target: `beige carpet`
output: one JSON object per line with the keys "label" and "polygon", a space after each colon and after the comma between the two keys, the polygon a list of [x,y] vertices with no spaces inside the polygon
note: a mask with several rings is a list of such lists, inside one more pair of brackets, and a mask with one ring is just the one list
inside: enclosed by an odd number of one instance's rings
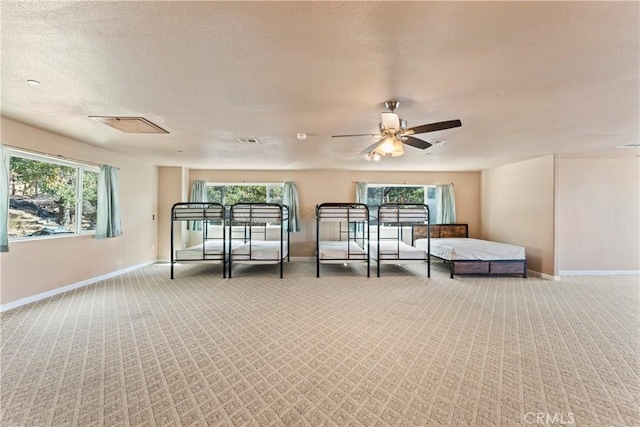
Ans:
{"label": "beige carpet", "polygon": [[637,276],[567,277],[560,282],[517,278],[448,277],[448,270],[434,265],[432,279],[419,276],[425,268],[384,266],[382,278],[366,278],[361,267],[323,266],[320,279],[316,279],[314,262],[293,262],[285,266],[285,279],[279,279],[276,266],[237,266],[233,279],[222,280],[219,267],[192,265],[178,267],[175,280],[169,280],[169,266],[155,265],[5,313],[1,317],[1,426],[75,426],[266,425],[510,426],[515,425],[640,426],[638,398],[640,391],[639,280]]}

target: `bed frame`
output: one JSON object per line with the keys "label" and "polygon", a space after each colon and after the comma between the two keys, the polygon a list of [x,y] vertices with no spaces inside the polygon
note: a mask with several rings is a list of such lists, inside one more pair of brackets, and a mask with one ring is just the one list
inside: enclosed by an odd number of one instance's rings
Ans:
{"label": "bed frame", "polygon": [[[232,263],[279,264],[279,270],[280,278],[283,278],[283,264],[285,260],[290,262],[290,236],[289,209],[288,205],[269,203],[236,203],[229,208],[229,216],[228,227],[229,243],[227,265],[228,263],[228,277],[232,278]],[[272,242],[279,246],[279,256],[271,258],[254,255],[254,245],[258,246],[258,242]],[[267,234],[270,226],[275,228],[274,233],[278,235],[278,239],[269,240]],[[241,240],[244,244],[235,248],[230,247],[232,240]],[[233,251],[243,246],[248,248],[248,252],[239,254]]]}
{"label": "bed frame", "polygon": [[[316,277],[320,277],[320,263],[366,263],[367,277],[370,277],[370,251],[369,242],[370,238],[369,219],[369,210],[366,204],[356,203],[323,203],[316,206]],[[363,259],[361,252],[352,256],[348,245],[346,257],[332,258],[321,258],[320,242],[322,234],[321,227],[321,223],[330,223],[337,224],[338,239],[347,243],[352,242],[357,244],[366,254]]]}
{"label": "bed frame", "polygon": [[[431,275],[430,260],[427,255],[429,250],[424,251],[426,259],[420,261],[414,258],[403,258],[401,255],[401,247],[404,242],[405,226],[408,229],[417,225],[421,225],[428,229],[429,227],[429,205],[420,204],[385,203],[378,207],[377,240],[377,252],[373,254],[377,265],[377,277],[381,276],[381,264],[390,263],[398,264],[422,262],[426,264],[427,268],[427,278]],[[391,253],[380,254],[381,245],[385,242],[391,242],[395,244],[395,252]],[[413,247],[416,237],[411,228],[411,244]],[[384,229],[392,235],[388,237],[382,237],[382,230]],[[425,238],[429,237],[427,232]]]}
{"label": "bed frame", "polygon": [[[450,277],[452,278],[456,275],[483,275],[487,276],[500,275],[522,275],[523,279],[527,277],[527,260],[450,260],[431,255],[444,261],[450,265]],[[429,227],[425,225],[414,225],[413,228],[414,239],[425,238],[468,238],[468,224],[436,224]]]}
{"label": "bed frame", "polygon": [[[226,266],[228,261],[226,249],[225,219],[224,221],[225,210],[224,206],[218,203],[196,202],[180,202],[173,205],[171,211],[171,237],[170,242],[171,260],[170,278],[174,280],[174,265],[179,262],[206,262],[222,264],[223,278],[226,278]],[[197,222],[201,222],[202,232],[202,251],[200,259],[178,260],[176,249],[174,231],[179,222],[186,222],[190,224]],[[221,226],[222,235],[217,237],[213,237],[209,235],[209,225],[217,225]],[[207,242],[217,242],[220,246],[220,250],[212,252],[204,247]]]}

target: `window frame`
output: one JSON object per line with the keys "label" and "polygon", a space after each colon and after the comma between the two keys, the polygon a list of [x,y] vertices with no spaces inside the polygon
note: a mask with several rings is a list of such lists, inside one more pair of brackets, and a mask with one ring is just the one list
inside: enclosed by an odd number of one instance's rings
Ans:
{"label": "window frame", "polygon": [[[424,196],[422,204],[429,206],[429,210],[430,222],[435,222],[431,219],[435,219],[435,208],[432,213],[431,205],[428,202],[429,198],[428,197],[429,189],[431,188],[435,189],[437,185],[433,184],[377,184],[371,184],[367,183],[367,192],[371,188],[377,188],[400,187],[423,187],[424,192]],[[370,224],[376,225],[378,220],[377,216],[377,212],[373,212],[373,210],[370,210]],[[370,205],[369,199],[367,194],[367,206],[371,206]],[[395,203],[394,201],[389,203]]]}
{"label": "window frame", "polygon": [[[248,187],[255,186],[262,186],[266,187],[266,191],[267,199],[265,202],[238,202],[241,203],[275,203],[268,201],[270,187],[279,187],[284,191],[284,182],[275,183],[271,182],[226,182],[214,182],[206,181],[207,191],[209,187],[221,187],[244,186]],[[223,199],[220,203],[223,205],[227,206],[224,200],[225,194],[223,194]]]}
{"label": "window frame", "polygon": [[99,166],[65,158],[61,156],[50,155],[43,153],[36,153],[18,148],[3,146],[4,158],[6,169],[11,176],[11,158],[14,157],[62,166],[74,168],[76,174],[75,181],[76,202],[74,208],[75,223],[73,232],[65,233],[33,236],[9,237],[9,242],[27,241],[45,239],[53,239],[57,238],[95,235],[96,230],[82,230],[83,185],[84,171],[99,174],[100,170]]}

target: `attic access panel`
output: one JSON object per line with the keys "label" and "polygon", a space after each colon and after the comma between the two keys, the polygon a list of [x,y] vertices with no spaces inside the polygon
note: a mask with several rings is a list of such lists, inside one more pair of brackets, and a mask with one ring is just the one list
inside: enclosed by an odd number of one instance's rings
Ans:
{"label": "attic access panel", "polygon": [[142,117],[131,117],[109,116],[88,116],[91,118],[99,121],[107,125],[126,133],[151,133],[168,134],[169,132],[148,120]]}

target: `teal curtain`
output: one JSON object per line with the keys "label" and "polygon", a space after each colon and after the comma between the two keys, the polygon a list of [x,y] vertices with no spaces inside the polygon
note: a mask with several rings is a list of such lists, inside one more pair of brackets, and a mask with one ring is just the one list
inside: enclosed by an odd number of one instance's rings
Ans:
{"label": "teal curtain", "polygon": [[435,196],[437,209],[436,223],[441,224],[451,224],[456,223],[456,215],[454,191],[453,184],[438,184],[436,187]]}
{"label": "teal curtain", "polygon": [[301,223],[299,209],[299,203],[298,194],[296,186],[294,182],[289,181],[284,183],[283,194],[283,204],[288,206],[289,210],[289,227],[290,231],[295,232],[299,232],[301,229]]}
{"label": "teal curtain", "polygon": [[119,169],[111,166],[101,165],[98,178],[97,222],[96,227],[96,238],[100,239],[116,237],[122,235],[122,231],[119,194]]}
{"label": "teal curtain", "polygon": [[[207,188],[206,181],[202,180],[194,180],[192,184],[189,200],[190,202],[207,203]],[[203,221],[187,221],[187,229],[194,231],[203,231]]]}
{"label": "teal curtain", "polygon": [[367,193],[368,187],[366,182],[357,182],[356,187],[355,201],[356,203],[360,203],[367,204]]}
{"label": "teal curtain", "polygon": [[[367,204],[367,200],[368,186],[366,182],[356,182],[355,202],[358,203]],[[357,223],[355,227],[356,234],[360,234],[364,235],[365,228],[363,223]],[[370,211],[369,214],[369,219],[375,218],[372,216],[376,214]]]}
{"label": "teal curtain", "polygon": [[6,160],[3,151],[1,143],[0,146],[0,252],[9,252],[8,241],[8,218],[9,196],[9,177]]}

